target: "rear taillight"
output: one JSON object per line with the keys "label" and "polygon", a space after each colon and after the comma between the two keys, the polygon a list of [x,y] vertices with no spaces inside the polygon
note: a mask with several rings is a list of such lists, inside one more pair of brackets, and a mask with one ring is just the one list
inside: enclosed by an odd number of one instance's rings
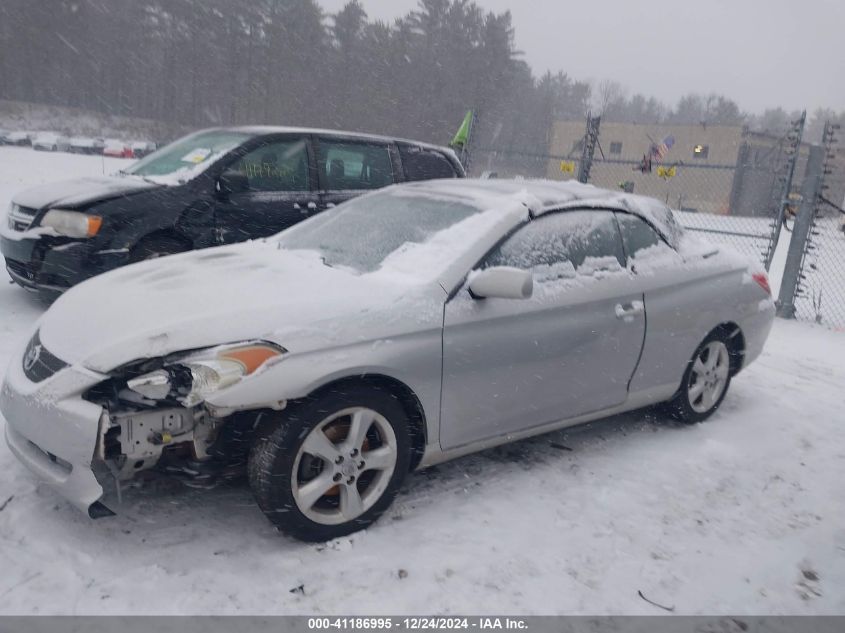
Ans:
{"label": "rear taillight", "polygon": [[753,280],[771,297],[771,288],[766,274],[761,272],[762,273],[754,273],[752,276]]}

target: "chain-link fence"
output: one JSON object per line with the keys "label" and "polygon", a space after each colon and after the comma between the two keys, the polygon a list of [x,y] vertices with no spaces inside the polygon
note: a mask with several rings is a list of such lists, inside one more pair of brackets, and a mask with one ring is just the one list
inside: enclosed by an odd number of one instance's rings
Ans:
{"label": "chain-link fence", "polygon": [[[549,144],[551,152],[478,147],[473,150],[472,175],[496,177],[523,176],[544,177],[561,180],[576,179],[608,189],[632,192],[660,199],[677,212],[678,219],[688,230],[702,234],[712,241],[727,245],[760,262],[768,269],[772,262],[785,211],[789,210],[794,173],[806,159],[806,147],[802,154],[801,141],[805,118],[803,114],[782,137],[753,133],[738,127],[676,126],[643,126],[614,123],[603,126],[598,118],[589,116],[585,127],[584,122],[561,122],[555,126]],[[656,142],[648,133],[657,134],[652,127],[661,129],[663,142]],[[706,143],[693,143],[694,138]]]}
{"label": "chain-link fence", "polygon": [[[538,178],[545,177],[550,161],[560,161],[564,156],[554,156],[548,153],[545,148],[493,148],[481,146],[471,148],[471,159],[468,172],[471,177],[489,178]],[[578,159],[566,159],[572,161],[573,172],[563,174],[569,178],[577,177]]]}
{"label": "chain-link fence", "polygon": [[795,297],[795,316],[800,319],[812,321],[838,328],[845,328],[845,233],[838,218],[830,216],[817,218],[812,227]]}
{"label": "chain-link fence", "polygon": [[[835,126],[826,125],[823,146],[801,144],[805,118],[803,114],[785,135],[777,137],[744,131],[733,137],[735,162],[700,162],[673,160],[669,151],[654,161],[611,158],[603,153],[619,153],[621,143],[604,140],[596,121],[572,125],[568,141],[556,145],[566,153],[475,147],[472,175],[491,177],[543,177],[561,180],[580,179],[604,188],[632,192],[658,198],[674,209],[680,222],[690,231],[697,232],[714,242],[725,244],[761,262],[768,269],[772,263],[779,238],[789,239],[786,259],[778,304],[780,316],[817,322],[830,327],[845,329],[845,212],[824,196],[833,195],[838,201],[843,194],[845,151],[835,152]],[[714,138],[728,139],[722,144],[731,148],[730,135],[722,129]],[[724,157],[732,155],[723,148],[709,147]],[[832,183],[839,178],[829,191],[825,186],[825,177]],[[608,137],[625,133],[617,128]]]}
{"label": "chain-link fence", "polygon": [[840,329],[845,329],[845,214],[836,202],[832,202],[825,197],[828,191],[825,182],[833,173],[836,162],[835,139],[836,126],[827,123],[824,130],[822,147],[816,149],[819,153],[818,168],[813,164],[807,174],[808,181],[805,194],[810,196],[809,202],[801,208],[802,215],[797,218],[789,254],[796,261],[801,260],[795,280],[789,279],[796,274],[787,265],[784,281],[786,287],[782,302],[788,305],[791,299],[791,308],[786,315]]}
{"label": "chain-link fence", "polygon": [[[701,234],[713,242],[725,244],[761,262],[767,269],[771,266],[780,237],[790,240],[787,251],[779,301],[779,315],[845,329],[845,215],[836,203],[842,204],[845,151],[836,152],[835,125],[826,125],[822,146],[803,145],[804,114],[780,137],[734,129],[704,131],[692,125],[670,131],[684,140],[670,141],[669,131],[661,143],[651,140],[641,161],[630,156],[617,157],[639,128],[609,123],[607,132],[595,118],[586,123],[562,122],[553,133],[548,152],[510,149],[475,148],[472,175],[543,177],[561,180],[579,179],[607,189],[627,191],[658,198],[674,209],[680,222],[689,230]],[[692,146],[710,160],[683,159],[693,138],[707,139],[711,143]]]}

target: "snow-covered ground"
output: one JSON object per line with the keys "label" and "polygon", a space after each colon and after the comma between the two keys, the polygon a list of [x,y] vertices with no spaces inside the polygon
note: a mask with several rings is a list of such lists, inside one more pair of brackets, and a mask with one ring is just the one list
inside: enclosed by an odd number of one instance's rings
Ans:
{"label": "snow-covered ground", "polygon": [[796,313],[798,318],[816,321],[845,332],[845,236],[842,229],[842,219],[838,216],[820,218],[813,227],[812,240],[812,248],[807,255],[803,272],[805,277],[802,283],[802,293],[796,300]]}
{"label": "snow-covered ground", "polygon": [[[323,545],[306,545],[278,535],[258,510],[244,485],[204,491],[186,489],[129,491],[119,516],[93,522],[42,486],[0,445],[0,614],[473,613],[664,614],[637,594],[684,613],[780,614],[845,614],[845,335],[816,326],[778,320],[762,358],[737,377],[721,410],[708,423],[684,428],[648,413],[630,414],[478,454],[411,476],[393,508],[370,530]],[[0,206],[25,185],[102,171],[102,159],[0,148]],[[10,285],[0,275],[0,367],[44,308],[23,290]],[[106,161],[107,172],[122,163]]]}
{"label": "snow-covered ground", "polygon": [[7,130],[34,131],[58,131],[71,136],[108,137],[140,139],[162,140],[179,136],[187,130],[181,126],[166,124],[152,120],[118,116],[84,109],[0,99],[0,128]]}

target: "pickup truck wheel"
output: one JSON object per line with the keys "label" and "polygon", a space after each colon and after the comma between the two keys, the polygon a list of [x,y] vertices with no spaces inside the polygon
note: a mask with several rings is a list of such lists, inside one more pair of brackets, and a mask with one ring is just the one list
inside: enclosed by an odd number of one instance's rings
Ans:
{"label": "pickup truck wheel", "polygon": [[292,406],[282,417],[264,426],[257,435],[250,454],[248,471],[250,484],[259,506],[268,518],[283,532],[304,541],[325,541],[352,533],[371,525],[389,507],[409,469],[410,443],[407,416],[395,397],[381,389],[364,386],[356,386],[332,391]]}
{"label": "pickup truck wheel", "polygon": [[129,259],[130,263],[134,263],[157,258],[188,251],[191,248],[186,243],[176,238],[165,235],[152,236],[142,239],[130,252]]}
{"label": "pickup truck wheel", "polygon": [[667,405],[668,413],[684,423],[695,423],[705,420],[720,406],[728,390],[731,379],[731,360],[727,336],[720,329],[709,335],[700,345],[689,362],[683,377],[680,390]]}

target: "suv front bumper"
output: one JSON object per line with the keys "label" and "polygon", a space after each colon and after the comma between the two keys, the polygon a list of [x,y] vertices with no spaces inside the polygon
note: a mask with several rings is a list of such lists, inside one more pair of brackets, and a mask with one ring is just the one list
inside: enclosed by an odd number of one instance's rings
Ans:
{"label": "suv front bumper", "polygon": [[98,501],[103,495],[103,489],[92,470],[104,409],[83,399],[82,394],[92,386],[103,381],[106,377],[77,366],[68,367],[39,383],[33,383],[24,375],[21,365],[21,354],[16,354],[8,370],[0,394],[0,409],[6,421],[5,430],[6,441],[14,455],[41,481],[47,484],[75,506],[92,516],[100,514]]}
{"label": "suv front bumper", "polygon": [[42,290],[59,293],[93,276],[121,266],[128,262],[128,251],[98,252],[90,241],[76,241],[48,236],[20,238],[6,232],[0,232],[0,251],[5,259],[6,269],[14,281],[23,287],[33,290]]}

